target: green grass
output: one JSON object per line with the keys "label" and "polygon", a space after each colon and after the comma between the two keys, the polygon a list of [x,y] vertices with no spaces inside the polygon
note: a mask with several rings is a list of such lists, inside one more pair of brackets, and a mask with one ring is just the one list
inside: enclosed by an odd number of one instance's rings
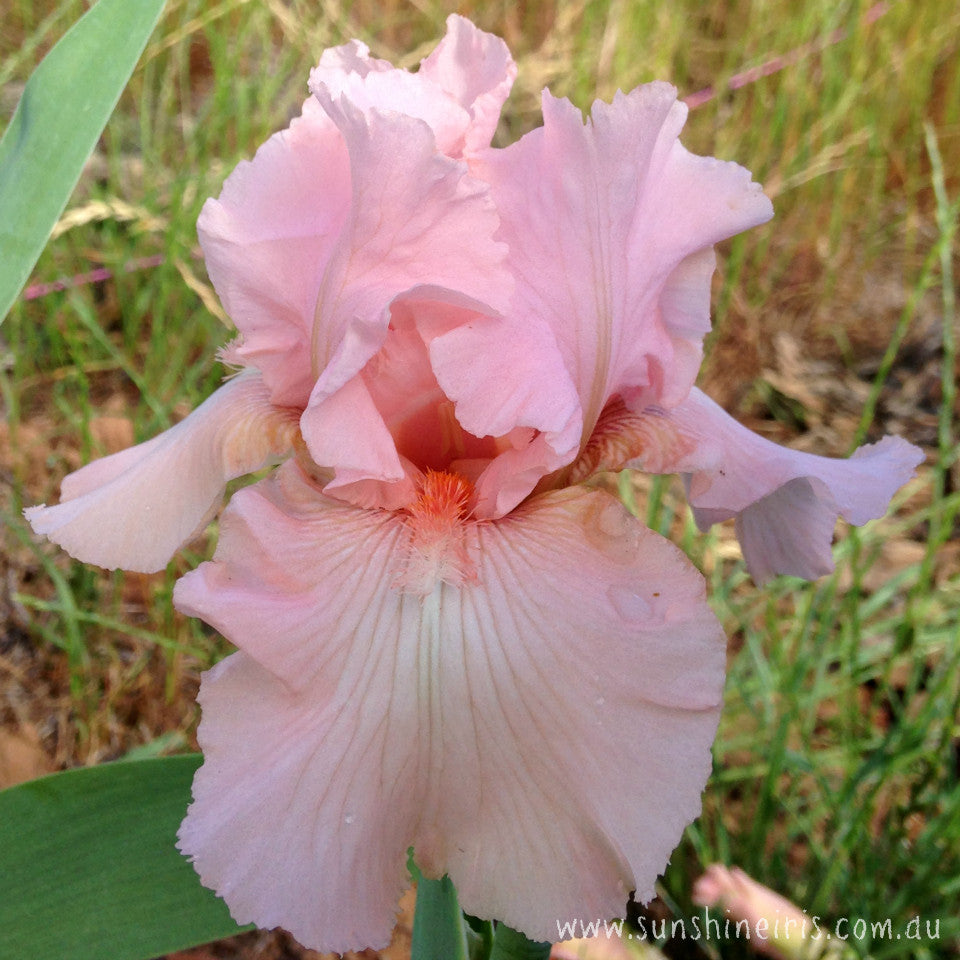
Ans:
{"label": "green grass", "polygon": [[[775,221],[725,246],[706,381],[734,409],[790,437],[758,390],[776,361],[774,334],[786,333],[857,388],[859,417],[832,428],[833,455],[904,424],[927,430],[928,463],[890,517],[839,539],[836,574],[809,585],[785,579],[758,590],[730,550],[728,533],[696,534],[674,483],[657,480],[635,505],[652,527],[674,535],[708,573],[714,605],[732,639],[727,701],[703,817],[691,827],[662,884],[663,898],[679,916],[690,911],[689,886],[702,865],[718,859],[735,864],[820,917],[891,921],[896,932],[915,916],[940,922],[940,940],[849,942],[855,953],[877,957],[948,957],[960,941],[960,573],[951,545],[960,512],[957,472],[955,298],[960,156],[960,12],[937,2],[895,3],[875,22],[864,22],[868,3],[600,0],[584,2],[485,5],[475,19],[508,39],[521,71],[497,142],[506,143],[538,123],[538,91],[544,84],[582,105],[656,77],[673,80],[684,95],[713,84],[718,95],[692,113],[683,139],[689,148],[746,164],[775,198]],[[410,67],[439,37],[447,7],[438,3],[172,0],[68,210],[69,227],[52,241],[35,269],[34,281],[48,281],[107,265],[115,279],[18,303],[0,332],[0,398],[14,455],[0,465],[3,555],[22,628],[39,651],[62,661],[69,702],[69,763],[98,760],[103,728],[128,727],[124,748],[173,732],[160,722],[126,724],[117,691],[135,688],[147,662],[160,661],[158,696],[172,703],[225,648],[209,631],[171,611],[172,582],[200,556],[179,557],[166,574],[145,578],[100,575],[34,540],[18,515],[23,504],[53,499],[62,474],[99,453],[98,417],[127,416],[139,441],[167,427],[212,391],[222,375],[212,357],[230,333],[184,276],[208,283],[197,253],[195,222],[204,198],[217,194],[225,174],[295,113],[306,92],[307,73],[323,48],[357,35],[382,56]],[[40,56],[83,10],[83,3],[12,0],[0,39],[4,121],[13,110],[16,91]],[[896,406],[900,386],[926,374],[914,360],[923,346],[940,379],[918,398],[914,417]],[[808,52],[800,61],[734,91],[726,83],[739,72],[799,48]],[[674,944],[674,956],[741,956],[743,944]],[[125,263],[156,254],[165,258],[157,268],[126,272]],[[893,291],[885,300],[870,299],[883,282]]]}

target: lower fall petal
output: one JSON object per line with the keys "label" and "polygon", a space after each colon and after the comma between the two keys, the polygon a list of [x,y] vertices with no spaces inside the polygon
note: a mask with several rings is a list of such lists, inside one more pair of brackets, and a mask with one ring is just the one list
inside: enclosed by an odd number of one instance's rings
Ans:
{"label": "lower fall petal", "polygon": [[748,570],[759,584],[781,573],[812,579],[834,570],[830,546],[837,516],[859,526],[884,515],[895,492],[914,475],[916,466],[925,458],[921,450],[898,437],[888,436],[875,443],[858,448],[849,459],[829,458],[784,448],[749,431],[696,388],[685,402],[670,413],[670,418],[686,437],[698,445],[689,465],[680,469],[688,475],[688,496],[699,527],[704,530],[716,522],[736,516],[736,530]]}
{"label": "lower fall petal", "polygon": [[221,502],[227,481],[256,470],[291,451],[297,427],[296,413],[270,405],[266,388],[258,375],[244,374],[227,382],[184,420],[155,438],[88,464],[63,480],[61,504],[28,508],[25,513],[35,532],[44,535],[78,559],[110,569],[120,568],[140,572],[162,570],[176,550],[195,534]]}
{"label": "lower fall petal", "polygon": [[602,469],[634,468],[656,473],[681,473],[685,477],[689,501],[700,530],[733,517],[747,567],[757,583],[782,573],[813,579],[833,570],[831,547],[833,530],[838,516],[857,526],[884,515],[895,492],[912,477],[924,456],[921,450],[896,436],[857,449],[848,459],[827,458],[779,446],[744,427],[696,387],[683,402],[669,410],[649,409],[634,414],[621,403],[609,406],[572,474],[576,481]]}
{"label": "lower fall petal", "polygon": [[735,515],[794,479],[808,478],[822,498],[829,498],[848,522],[858,526],[884,515],[894,492],[911,478],[924,456],[921,450],[898,437],[886,437],[876,443],[859,448],[847,459],[828,458],[782,447],[755,434],[740,424],[704,393],[695,388],[686,401],[669,412],[669,418],[683,435],[697,441],[697,448],[691,459],[690,480],[689,494],[692,505],[703,514],[706,525]]}
{"label": "lower fall petal", "polygon": [[[376,663],[377,655],[390,651],[376,643],[365,656],[358,650],[340,678],[340,692],[328,696],[298,696],[246,654],[237,652],[203,675],[199,700],[204,713],[198,736],[205,759],[193,782],[193,801],[179,833],[179,848],[191,858],[202,881],[224,898],[238,923],[252,922],[263,928],[284,927],[306,946],[342,953],[354,948],[387,946],[395,920],[397,903],[407,883],[406,851],[415,821],[410,799],[416,786],[407,743],[416,733],[409,720],[383,699],[384,685]],[[384,668],[400,666],[392,656]]]}
{"label": "lower fall petal", "polygon": [[537,941],[556,937],[558,916],[621,916],[629,890],[647,902],[686,825],[700,813],[700,794],[711,767],[710,749],[720,711],[725,657],[725,636],[705,600],[703,580],[679,549],[646,529],[605,493],[570,489],[535,498],[501,523],[479,527],[478,587],[440,609],[441,665],[438,704],[445,749],[438,790],[426,801],[437,805],[429,827],[414,842],[421,868],[451,875],[467,913],[500,919]]}
{"label": "lower fall petal", "polygon": [[417,539],[404,515],[364,510],[326,498],[290,463],[259,485],[238,492],[225,514],[217,557],[177,584],[176,604],[223,631],[243,651],[203,677],[200,737],[205,756],[180,841],[204,881],[223,895],[238,920],[284,926],[306,945],[325,951],[382,945],[389,938],[409,845],[427,876],[451,875],[467,912],[503,920],[537,940],[555,937],[557,916],[621,913],[630,890],[647,899],[684,827],[699,811],[722,694],[725,647],[722,630],[705,601],[703,580],[679,550],[635,521],[619,503],[600,491],[567,490],[534,497],[508,517],[492,522],[465,521],[459,546],[471,563],[471,577],[439,575],[432,589],[406,590],[403,573]]}

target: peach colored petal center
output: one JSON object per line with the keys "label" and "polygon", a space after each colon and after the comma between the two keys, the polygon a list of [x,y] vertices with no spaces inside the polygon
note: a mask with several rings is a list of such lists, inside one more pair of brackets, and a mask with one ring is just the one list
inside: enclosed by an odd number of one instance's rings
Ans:
{"label": "peach colored petal center", "polygon": [[362,376],[372,399],[396,444],[397,453],[423,470],[447,471],[456,460],[491,460],[499,451],[497,441],[491,437],[477,438],[465,431],[456,419],[454,406],[439,385],[431,366],[427,344],[418,330],[411,325],[401,327],[391,324],[384,345],[363,370]]}
{"label": "peach colored petal center", "polygon": [[476,436],[464,428],[458,419],[456,404],[439,384],[430,355],[430,345],[435,338],[470,320],[453,308],[444,316],[442,311],[434,312],[439,305],[420,303],[413,309],[410,304],[397,305],[383,345],[361,372],[360,376],[375,407],[395,444],[397,454],[419,473],[431,471],[447,475],[456,474],[464,479],[472,507],[474,500],[473,484],[499,454],[527,446],[538,433],[531,427],[516,427],[502,436]]}

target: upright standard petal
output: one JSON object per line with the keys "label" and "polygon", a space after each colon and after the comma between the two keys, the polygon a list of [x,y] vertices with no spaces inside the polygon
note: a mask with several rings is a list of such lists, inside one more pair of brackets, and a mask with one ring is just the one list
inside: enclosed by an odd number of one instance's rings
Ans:
{"label": "upright standard petal", "polygon": [[223,895],[237,920],[284,926],[309,947],[339,951],[388,942],[409,844],[428,876],[451,875],[467,912],[500,919],[540,940],[555,935],[557,915],[619,915],[632,888],[645,900],[685,826],[698,812],[721,700],[725,651],[723,633],[705,601],[703,580],[679,550],[638,523],[602,491],[567,490],[533,498],[501,521],[462,523],[457,546],[470,565],[438,563],[433,584],[405,576],[426,541],[415,517],[362,510],[324,498],[290,462],[268,480],[239,492],[226,511],[216,558],[179,582],[174,598],[180,610],[206,619],[242,649],[202,679],[200,739],[205,755],[180,841],[205,882]]}
{"label": "upright standard petal", "polygon": [[462,16],[451,14],[447,20],[447,33],[435,49],[421,64],[418,72],[448,94],[468,112],[472,121],[464,135],[463,153],[467,158],[490,145],[498,123],[501,109],[509,94],[517,73],[516,66],[505,43],[501,38],[477,29],[473,23]]}
{"label": "upright standard petal", "polygon": [[278,405],[305,406],[314,378],[310,364],[310,346],[315,307],[324,273],[348,214],[352,194],[348,150],[339,130],[312,97],[288,129],[272,136],[249,162],[241,162],[226,180],[219,198],[206,201],[197,224],[209,274],[225,309],[239,330],[240,339],[228,348],[229,360],[259,368]]}
{"label": "upright standard petal", "polygon": [[486,185],[468,174],[465,165],[437,153],[432,131],[421,121],[401,116],[365,115],[343,99],[326,105],[341,127],[350,149],[353,192],[351,216],[324,279],[317,302],[312,343],[313,368],[319,375],[302,422],[303,435],[317,462],[322,462],[322,428],[313,422],[313,411],[357,374],[384,344],[390,319],[389,305],[400,293],[423,284],[446,287],[499,309],[509,295],[512,279],[503,264],[507,248],[493,238],[499,221]]}
{"label": "upright standard petal", "polygon": [[367,45],[355,40],[342,46],[325,51],[317,68],[311,72],[310,87],[323,103],[344,93],[352,103],[366,112],[373,109],[404,114],[426,121],[433,130],[439,151],[453,158],[467,158],[489,145],[499,119],[499,113],[516,76],[516,68],[505,44],[500,38],[479,30],[468,19],[452,14],[447,21],[447,34],[415,73],[393,67],[389,62],[370,57]]}
{"label": "upright standard petal", "polygon": [[612,105],[596,102],[587,124],[571,103],[543,94],[544,125],[508,148],[485,155],[480,167],[492,186],[517,283],[513,310],[520,315],[533,314],[544,317],[552,327],[581,397],[584,413],[584,444],[607,401],[617,393],[633,408],[648,403],[676,403],[686,395],[696,376],[703,336],[709,329],[709,285],[714,263],[708,248],[722,239],[770,218],[771,203],[738,165],[690,155],[677,139],[687,113],[670,85],[655,82],[616,97]]}
{"label": "upright standard petal", "polygon": [[696,387],[685,401],[672,409],[652,408],[636,415],[617,403],[608,407],[573,474],[578,480],[598,470],[634,468],[656,473],[684,473],[690,502],[700,530],[733,517],[747,566],[754,579],[761,583],[780,573],[813,579],[833,570],[832,535],[838,515],[858,526],[884,515],[895,492],[915,474],[915,468],[925,457],[921,450],[898,437],[886,437],[877,443],[858,448],[849,459],[834,459],[793,450],[769,442],[741,425]]}
{"label": "upright standard petal", "polygon": [[230,380],[179,424],[150,440],[89,464],[64,478],[60,505],[31,507],[24,511],[35,532],[45,535],[79,560],[107,567],[148,573],[163,569],[176,550],[202,528],[221,502],[227,481],[258,469],[291,452],[297,430],[297,412],[275,407],[269,402],[265,386],[258,376],[246,374]]}

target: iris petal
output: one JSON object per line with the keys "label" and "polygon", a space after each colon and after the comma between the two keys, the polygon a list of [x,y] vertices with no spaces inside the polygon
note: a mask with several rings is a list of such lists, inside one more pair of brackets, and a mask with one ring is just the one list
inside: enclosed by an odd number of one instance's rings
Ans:
{"label": "iris petal", "polygon": [[324,274],[349,214],[351,179],[347,147],[338,129],[312,97],[288,129],[272,136],[249,162],[241,162],[225,182],[220,197],[206,201],[197,225],[208,271],[223,305],[239,331],[241,337],[226,353],[231,361],[258,367],[271,391],[271,400],[280,405],[305,405],[313,384],[309,351],[315,306]]}
{"label": "iris petal", "polygon": [[709,288],[713,269],[712,244],[770,218],[772,205],[742,167],[691,154],[677,140],[687,112],[670,84],[654,83],[615,97],[613,104],[597,102],[587,123],[572,103],[543,94],[544,125],[507,148],[485,154],[479,168],[491,184],[501,219],[500,237],[507,242],[517,283],[512,309],[518,316],[536,315],[550,324],[582,400],[585,444],[607,400],[620,394],[631,404],[676,403],[686,395],[697,374],[703,335],[709,328]]}
{"label": "iris petal", "polygon": [[782,573],[813,579],[834,569],[830,546],[837,517],[859,526],[884,515],[895,492],[913,476],[924,455],[920,449],[893,435],[857,449],[849,459],[827,458],[779,446],[744,427],[696,387],[687,399],[670,410],[654,409],[635,414],[620,405],[609,408],[581,461],[591,471],[629,467],[656,473],[680,473],[685,476],[689,501],[700,530],[733,517],[747,566],[758,583]]}
{"label": "iris petal", "polygon": [[221,503],[227,482],[292,453],[297,427],[296,412],[271,405],[265,385],[257,374],[244,374],[229,381],[180,423],[151,440],[93,462],[63,480],[61,504],[28,508],[24,513],[36,532],[47,536],[76,558],[111,569],[119,568],[150,573],[162,569],[179,547],[204,527]]}
{"label": "iris petal", "polygon": [[439,580],[427,595],[403,590],[400,573],[410,534],[402,516],[362,510],[321,496],[291,462],[261,484],[238,492],[224,516],[217,557],[179,582],[176,605],[222,630],[242,651],[203,679],[200,739],[206,756],[180,840],[206,883],[221,892],[238,920],[285,926],[305,944],[328,951],[384,944],[389,935],[409,844],[428,875],[450,874],[469,913],[500,918],[537,939],[555,938],[557,916],[620,913],[631,888],[646,898],[687,822],[698,813],[722,692],[725,646],[722,631],[705,600],[703,580],[679,550],[641,525],[605,492],[570,490],[537,496],[498,522],[465,522],[463,541],[477,576],[456,586]]}
{"label": "iris petal", "polygon": [[365,44],[355,40],[324,52],[317,68],[311,72],[310,87],[322,99],[344,95],[366,112],[373,109],[400,113],[426,121],[433,130],[439,151],[454,158],[468,157],[489,145],[499,119],[500,108],[508,95],[516,74],[516,67],[504,42],[499,38],[479,30],[468,19],[452,14],[447,20],[447,33],[415,73],[395,68],[387,61],[371,57]]}

